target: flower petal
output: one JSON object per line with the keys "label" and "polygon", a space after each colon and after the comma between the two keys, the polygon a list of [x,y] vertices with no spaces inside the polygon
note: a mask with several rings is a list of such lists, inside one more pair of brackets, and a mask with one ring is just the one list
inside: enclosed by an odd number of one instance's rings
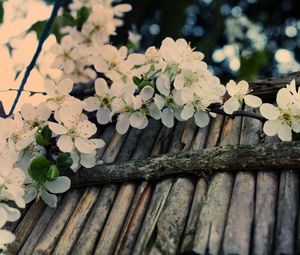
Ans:
{"label": "flower petal", "polygon": [[100,107],[100,103],[98,98],[94,97],[88,97],[90,98],[86,98],[84,101],[86,104],[84,108],[86,111],[91,112],[95,111],[96,110]]}
{"label": "flower petal", "polygon": [[268,136],[273,136],[277,134],[279,129],[281,125],[281,121],[277,119],[275,120],[269,120],[264,123],[263,129],[264,133]]}
{"label": "flower petal", "polygon": [[261,97],[260,99],[259,97],[252,95],[246,95],[244,98],[245,104],[253,108],[255,108],[259,107],[262,103]]}
{"label": "flower petal", "polygon": [[0,229],[0,241],[1,239],[0,245],[0,249],[4,249],[5,251],[6,247],[5,246],[3,246],[14,242],[15,240],[15,236],[10,232],[8,230]]}
{"label": "flower petal", "polygon": [[130,125],[135,128],[140,128],[143,124],[145,120],[146,117],[144,116],[145,115],[139,112],[135,112],[135,113],[130,114],[129,121]]}
{"label": "flower petal", "polygon": [[161,113],[157,106],[156,107],[155,103],[152,103],[148,108],[149,114],[153,119],[157,120],[161,119]]}
{"label": "flower petal", "polygon": [[64,135],[60,136],[57,142],[57,145],[62,152],[71,152],[73,149],[74,145],[71,137],[67,135]]}
{"label": "flower petal", "polygon": [[237,98],[233,97],[229,98],[224,104],[224,109],[225,113],[230,114],[234,113],[233,112],[238,110],[240,106],[240,104]]}
{"label": "flower petal", "polygon": [[63,193],[70,189],[71,184],[71,180],[68,177],[64,176],[60,176],[55,180],[51,182],[48,182],[48,181],[45,183],[47,190],[54,194]]}
{"label": "flower petal", "polygon": [[74,144],[76,148],[77,148],[79,152],[88,154],[93,152],[95,150],[93,145],[89,143],[87,139],[84,139],[80,137],[76,137],[75,140]]}
{"label": "flower petal", "polygon": [[141,90],[140,95],[143,101],[147,101],[151,99],[152,98],[154,93],[154,89],[153,88],[149,86],[146,86]]}
{"label": "flower petal", "polygon": [[202,128],[202,127],[206,127],[209,123],[210,119],[208,113],[201,111],[199,111],[194,114],[194,116],[196,125]]}
{"label": "flower petal", "polygon": [[156,94],[154,98],[154,101],[159,110],[160,110],[164,107],[165,103],[165,102],[164,98],[157,94]]}
{"label": "flower petal", "polygon": [[79,135],[84,138],[88,138],[95,134],[97,132],[97,128],[95,124],[87,120],[80,122],[77,127],[76,130]]}
{"label": "flower petal", "polygon": [[29,103],[26,103],[22,105],[21,110],[21,114],[24,119],[24,120],[31,121],[29,120],[34,120],[37,116],[37,114],[35,109],[33,105]]}
{"label": "flower petal", "polygon": [[235,82],[236,81],[230,80],[226,85],[226,89],[228,93],[231,97],[234,97],[237,92],[237,86]]}
{"label": "flower petal", "polygon": [[241,81],[237,84],[239,92],[242,94],[247,94],[248,90],[249,90],[249,86],[248,82],[247,82],[243,80]]}
{"label": "flower petal", "polygon": [[91,168],[95,166],[96,164],[96,158],[94,154],[81,154],[81,157],[80,162],[83,167],[87,168]]}
{"label": "flower petal", "polygon": [[282,125],[281,125],[278,131],[278,137],[283,141],[291,141],[292,139],[292,134],[291,127],[289,125],[285,124],[284,124]]}
{"label": "flower petal", "polygon": [[111,118],[111,112],[108,108],[104,107],[100,107],[102,108],[99,108],[96,115],[97,121],[100,125],[104,125],[110,122]]}
{"label": "flower petal", "polygon": [[260,108],[260,112],[262,115],[264,117],[270,120],[274,120],[278,118],[280,114],[280,113],[278,109],[278,108],[273,105],[268,103],[263,103],[265,104],[262,104]]}
{"label": "flower petal", "polygon": [[41,197],[44,202],[49,206],[53,208],[55,208],[57,205],[57,196],[46,191],[45,191],[41,193]]}
{"label": "flower petal", "polygon": [[174,126],[174,116],[170,108],[165,108],[162,112],[162,122],[166,127],[171,128]]}
{"label": "flower petal", "polygon": [[102,96],[106,96],[109,92],[108,86],[106,81],[102,78],[98,78],[95,82],[95,90],[97,95]]}
{"label": "flower petal", "polygon": [[191,118],[194,114],[195,110],[193,105],[188,105],[190,104],[184,106],[182,111],[181,113],[181,117],[183,120],[187,120]]}
{"label": "flower petal", "polygon": [[43,102],[39,104],[36,109],[37,113],[37,116],[39,120],[44,121],[48,120],[51,115],[52,111],[47,107],[47,103],[45,102]]}
{"label": "flower petal", "polygon": [[57,88],[58,92],[62,94],[63,95],[69,95],[73,88],[73,81],[70,79],[69,78],[62,80],[57,86]]}
{"label": "flower petal", "polygon": [[63,126],[63,125],[52,122],[48,122],[48,125],[51,131],[58,135],[62,135],[67,133],[67,131],[66,127]]}
{"label": "flower petal", "polygon": [[32,186],[30,186],[26,188],[25,193],[24,199],[26,204],[27,204],[34,200],[36,197],[38,193],[36,188]]}
{"label": "flower petal", "polygon": [[116,125],[116,129],[119,134],[125,134],[127,131],[129,127],[129,119],[127,114],[121,114],[120,116],[119,114],[118,120]]}
{"label": "flower petal", "polygon": [[156,84],[157,88],[161,94],[166,95],[164,96],[168,96],[170,92],[170,80],[167,74],[165,74],[161,75],[156,81]]}
{"label": "flower petal", "polygon": [[[5,224],[7,221],[8,216],[6,210],[4,210],[4,209],[0,207],[0,228],[2,228]],[[1,203],[0,205],[1,207]]]}

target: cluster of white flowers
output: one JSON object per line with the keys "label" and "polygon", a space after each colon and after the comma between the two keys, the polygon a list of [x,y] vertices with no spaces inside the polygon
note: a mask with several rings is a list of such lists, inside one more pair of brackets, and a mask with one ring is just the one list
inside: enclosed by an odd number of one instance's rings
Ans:
{"label": "cluster of white flowers", "polygon": [[222,98],[226,91],[225,87],[220,83],[219,79],[208,70],[207,66],[202,60],[204,56],[202,53],[193,50],[189,44],[183,39],[174,40],[170,38],[166,38],[159,49],[152,47],[146,50],[145,54],[140,54],[134,53],[128,54],[128,50],[124,46],[118,49],[111,45],[105,45],[98,51],[94,52],[90,59],[96,70],[108,78],[108,81],[102,78],[98,78],[95,83],[95,96],[85,99],[87,105],[85,109],[88,111],[93,111],[97,110],[97,119],[100,124],[105,124],[112,120],[114,115],[117,115],[117,121],[116,128],[119,133],[125,134],[130,126],[141,129],[146,127],[148,122],[148,116],[157,119],[161,119],[163,124],[168,127],[173,127],[174,123],[174,118],[181,121],[194,117],[196,124],[200,127],[204,127],[209,123],[208,108],[211,104],[224,102]]}
{"label": "cluster of white flowers", "polygon": [[124,23],[120,18],[123,17],[124,13],[131,10],[131,6],[128,4],[120,4],[112,6],[112,0],[95,0],[83,1],[73,1],[70,7],[73,12],[74,16],[76,16],[76,12],[82,8],[88,8],[90,13],[86,22],[82,26],[79,31],[77,27],[66,27],[62,29],[64,33],[68,33],[63,38],[60,44],[56,44],[51,47],[51,51],[57,55],[52,66],[54,68],[58,68],[63,71],[64,78],[69,77],[76,83],[88,83],[96,78],[96,72],[90,66],[89,60],[94,51],[98,51],[105,44],[109,42],[110,35],[116,35],[116,28]]}
{"label": "cluster of white flowers", "polygon": [[13,242],[15,238],[13,234],[7,230],[3,229],[6,222],[12,222],[18,220],[20,216],[19,210],[7,205],[5,201],[13,201],[18,207],[23,208],[25,207],[23,184],[26,176],[23,170],[17,167],[17,162],[19,158],[19,149],[24,146],[24,144],[29,142],[26,134],[22,132],[22,128],[17,124],[21,124],[18,120],[14,121],[11,120],[4,124],[5,119],[0,119],[0,124],[1,128],[0,135],[0,159],[1,163],[0,180],[0,250],[6,250],[6,245]]}

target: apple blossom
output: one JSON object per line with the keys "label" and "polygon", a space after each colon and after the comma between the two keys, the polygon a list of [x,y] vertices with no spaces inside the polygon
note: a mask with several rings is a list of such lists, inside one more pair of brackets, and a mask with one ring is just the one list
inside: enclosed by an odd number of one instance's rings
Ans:
{"label": "apple blossom", "polygon": [[232,80],[231,80],[227,83],[226,88],[228,92],[228,93],[231,97],[224,103],[224,110],[226,113],[231,114],[235,111],[237,111],[241,106],[244,101],[246,105],[247,105],[253,108],[257,108],[258,107],[262,104],[262,100],[258,97],[253,95],[248,94],[250,93],[249,88],[249,84],[245,81],[241,81],[237,84]]}

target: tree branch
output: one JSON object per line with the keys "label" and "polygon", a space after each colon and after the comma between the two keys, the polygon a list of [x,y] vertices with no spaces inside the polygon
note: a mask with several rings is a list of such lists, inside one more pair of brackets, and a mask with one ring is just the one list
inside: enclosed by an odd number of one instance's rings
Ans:
{"label": "tree branch", "polygon": [[292,169],[300,169],[300,142],[278,142],[280,143],[252,145],[241,145],[218,147],[201,150],[197,152],[187,152],[174,155],[164,155],[156,157],[151,157],[147,159],[139,161],[130,161],[111,164],[105,164],[89,169],[81,169],[75,174],[71,172],[63,173],[67,175],[71,178],[73,187],[104,184],[118,182],[124,182],[142,180],[152,180],[161,178],[166,176],[182,174],[191,174],[200,175],[222,171],[250,171],[265,170]]}
{"label": "tree branch", "polygon": [[18,89],[16,97],[10,110],[7,116],[11,116],[13,113],[16,107],[22,92],[23,92],[27,81],[30,74],[35,65],[41,51],[44,43],[48,36],[51,29],[53,23],[58,13],[58,12],[64,1],[65,0],[57,0],[54,5],[53,8],[50,18],[48,20],[42,33],[36,50],[34,55],[30,63],[27,67],[19,89]]}

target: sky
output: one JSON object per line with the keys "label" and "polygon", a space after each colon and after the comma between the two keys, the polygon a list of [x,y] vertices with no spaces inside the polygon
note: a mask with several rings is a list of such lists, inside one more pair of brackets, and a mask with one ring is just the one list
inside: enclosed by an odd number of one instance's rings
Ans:
{"label": "sky", "polygon": [[[43,1],[35,0],[15,0],[4,2],[4,17],[3,24],[0,25],[0,99],[3,103],[6,112],[8,112],[16,95],[16,91],[6,91],[10,89],[18,89],[26,67],[32,58],[38,43],[35,32],[32,32],[26,35],[26,30],[31,27],[31,25],[40,20],[46,20],[50,15],[52,9],[50,5],[46,5]],[[25,89],[31,91],[43,91],[44,77],[38,70],[33,70],[26,85]],[[56,42],[54,36],[50,36],[44,45],[42,54],[40,56],[39,62],[46,67],[44,70],[48,67],[53,60],[54,56],[48,53],[46,53],[50,46]],[[29,101],[36,105],[44,99],[39,93],[29,98],[30,93],[24,92],[22,95],[17,108],[18,109],[22,103]],[[9,43],[14,49],[11,55],[10,54],[7,45]]]}

